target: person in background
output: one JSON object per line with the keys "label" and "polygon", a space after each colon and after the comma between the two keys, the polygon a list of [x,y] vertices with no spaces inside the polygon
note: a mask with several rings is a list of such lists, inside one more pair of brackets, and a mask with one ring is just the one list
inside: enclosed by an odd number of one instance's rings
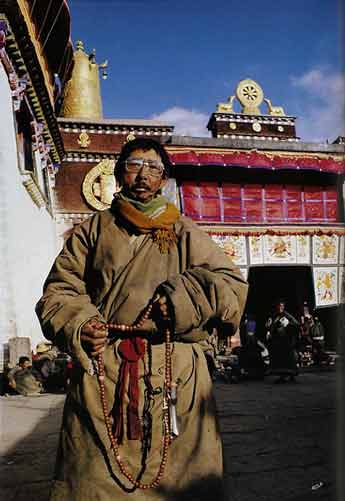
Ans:
{"label": "person in background", "polygon": [[311,317],[310,324],[310,334],[312,346],[312,352],[313,360],[314,364],[320,366],[323,360],[327,359],[327,354],[325,357],[325,337],[324,328],[317,316]]}
{"label": "person in background", "polygon": [[297,365],[298,357],[296,348],[298,339],[299,323],[291,314],[286,311],[285,306],[285,302],[280,301],[276,304],[275,313],[271,321],[266,324],[269,328],[270,338],[270,369],[271,373],[279,376],[275,383],[283,383],[288,379],[293,382],[298,372]]}
{"label": "person in background", "polygon": [[299,323],[300,327],[299,332],[299,336],[298,349],[300,353],[308,352],[312,344],[310,333],[311,322],[313,318],[309,307],[307,302],[305,301],[301,309],[301,313],[299,319]]}
{"label": "person in background", "polygon": [[10,370],[7,376],[8,380],[8,385],[14,392],[24,396],[30,396],[37,395],[43,392],[43,388],[41,382],[37,378],[34,371],[32,369],[30,358],[26,356],[20,356],[17,366]]}

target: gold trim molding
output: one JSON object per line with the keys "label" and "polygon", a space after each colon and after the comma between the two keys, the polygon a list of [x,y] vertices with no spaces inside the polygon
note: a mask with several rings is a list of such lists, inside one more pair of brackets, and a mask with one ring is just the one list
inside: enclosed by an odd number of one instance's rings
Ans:
{"label": "gold trim molding", "polygon": [[38,208],[42,208],[47,206],[47,201],[45,197],[38,186],[33,178],[31,172],[30,174],[26,174],[24,177],[23,184],[26,190],[33,201]]}

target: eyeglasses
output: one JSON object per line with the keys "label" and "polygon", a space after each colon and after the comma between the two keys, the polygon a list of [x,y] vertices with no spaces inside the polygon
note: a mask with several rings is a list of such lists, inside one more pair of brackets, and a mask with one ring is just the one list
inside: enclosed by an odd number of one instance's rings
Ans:
{"label": "eyeglasses", "polygon": [[129,173],[137,173],[146,165],[149,175],[153,177],[158,177],[162,175],[164,171],[164,165],[158,161],[131,157],[124,161],[125,171]]}

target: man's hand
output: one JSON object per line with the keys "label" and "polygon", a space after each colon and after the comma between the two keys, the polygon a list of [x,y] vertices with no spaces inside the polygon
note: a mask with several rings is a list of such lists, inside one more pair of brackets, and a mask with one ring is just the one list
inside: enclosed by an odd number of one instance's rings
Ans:
{"label": "man's hand", "polygon": [[171,322],[172,318],[171,319],[171,314],[167,297],[164,295],[157,294],[153,300],[151,316],[152,319],[156,324],[158,328],[164,326],[167,322]]}
{"label": "man's hand", "polygon": [[96,319],[92,319],[82,326],[81,333],[81,342],[83,347],[88,354],[92,357],[96,357],[99,353],[103,351],[106,343],[108,334],[108,330],[104,323],[101,322]]}
{"label": "man's hand", "polygon": [[283,327],[287,327],[288,323],[289,325],[289,321],[286,317],[282,317],[280,320],[280,322]]}

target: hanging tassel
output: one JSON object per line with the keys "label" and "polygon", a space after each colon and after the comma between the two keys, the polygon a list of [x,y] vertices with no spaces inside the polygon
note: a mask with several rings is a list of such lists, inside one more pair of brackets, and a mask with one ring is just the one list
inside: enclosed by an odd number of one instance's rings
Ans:
{"label": "hanging tassel", "polygon": [[173,229],[158,229],[154,231],[153,230],[152,236],[153,240],[158,246],[161,253],[161,254],[165,254],[169,253],[171,249],[177,242],[177,238],[175,233]]}

